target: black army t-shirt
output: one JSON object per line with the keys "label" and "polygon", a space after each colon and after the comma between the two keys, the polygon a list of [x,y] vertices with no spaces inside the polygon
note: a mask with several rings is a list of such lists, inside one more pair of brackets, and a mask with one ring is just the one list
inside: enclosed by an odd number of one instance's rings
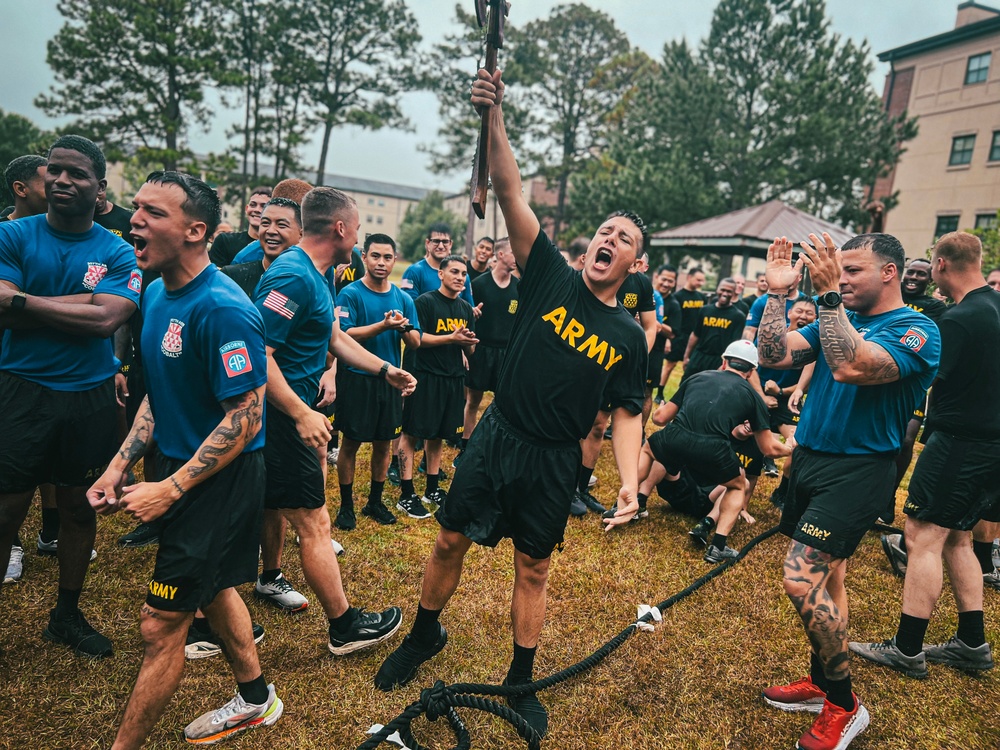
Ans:
{"label": "black army t-shirt", "polygon": [[218,235],[213,241],[209,250],[210,261],[221,268],[231,264],[236,255],[248,245],[254,241],[247,232],[226,232]]}
{"label": "black army t-shirt", "polygon": [[928,428],[940,430],[964,439],[975,440],[1000,440],[1000,389],[996,386],[1000,370],[1000,294],[986,285],[967,294],[959,304],[952,306],[937,322],[940,332],[942,345],[939,369],[931,393]]}
{"label": "black army t-shirt", "polygon": [[618,300],[633,317],[637,317],[639,313],[655,311],[655,305],[651,280],[644,274],[637,273],[630,273],[623,282],[616,295]]}
{"label": "black army t-shirt", "polygon": [[518,311],[495,396],[496,405],[513,426],[535,441],[564,443],[578,441],[588,434],[598,411],[610,403],[611,409],[623,407],[633,414],[641,413],[647,364],[647,351],[643,331],[620,305],[613,307],[603,304],[588,290],[581,273],[570,268],[544,232],[540,232],[534,243],[519,287]]}
{"label": "black army t-shirt", "polygon": [[[491,275],[489,266],[483,271],[479,271],[474,268],[471,262],[467,263],[468,277],[471,284],[484,275]],[[473,292],[474,299],[478,305],[479,301]]]}
{"label": "black army t-shirt", "polygon": [[510,336],[518,307],[518,278],[511,276],[508,285],[504,288],[500,288],[493,277],[492,273],[484,273],[472,282],[472,293],[477,306],[482,304],[482,314],[476,322],[476,332],[481,344],[493,347],[506,347]]}
{"label": "black army t-shirt", "polygon": [[253,293],[265,270],[262,259],[245,263],[234,264],[223,267],[221,271],[234,281],[236,282],[249,298],[253,298]]}
{"label": "black army t-shirt", "polygon": [[943,302],[929,295],[913,296],[907,295],[904,290],[902,294],[904,304],[912,309],[925,315],[936,322],[949,310],[949,306]]}
{"label": "black army t-shirt", "polygon": [[[470,305],[460,298],[451,299],[442,294],[438,289],[418,296],[415,304],[421,329],[425,342],[428,335],[445,335],[463,326],[471,330],[475,327],[473,311]],[[465,369],[462,346],[458,344],[427,347],[421,346],[415,352],[413,367],[416,373],[425,373],[446,377],[464,377]]]}
{"label": "black army t-shirt", "polygon": [[352,252],[351,261],[349,267],[345,269],[339,280],[336,281],[336,290],[338,293],[346,286],[362,278],[366,272],[363,259],[360,252],[355,248]]}
{"label": "black army t-shirt", "polygon": [[729,438],[734,427],[745,421],[749,421],[753,432],[768,429],[770,423],[768,411],[762,399],[744,378],[732,371],[707,371],[696,374],[683,381],[670,401],[680,407],[674,421],[677,425],[697,434]]}
{"label": "black army t-shirt", "polygon": [[113,205],[111,211],[101,215],[95,215],[94,222],[111,232],[122,238],[131,245],[132,243],[132,238],[130,233],[132,213],[118,205]]}
{"label": "black army t-shirt", "polygon": [[710,305],[702,308],[702,313],[692,332],[698,339],[696,350],[700,355],[721,355],[729,344],[741,337],[746,321],[746,316],[734,305],[724,308],[720,308],[716,305]]}
{"label": "black army t-shirt", "polygon": [[689,291],[682,288],[671,295],[681,308],[681,330],[675,329],[675,335],[682,338],[686,338],[694,328],[697,323],[707,299],[706,295],[696,291]]}

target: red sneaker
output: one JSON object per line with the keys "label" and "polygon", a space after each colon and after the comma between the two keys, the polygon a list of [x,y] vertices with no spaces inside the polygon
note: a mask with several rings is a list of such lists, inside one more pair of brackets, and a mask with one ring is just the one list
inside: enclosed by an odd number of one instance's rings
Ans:
{"label": "red sneaker", "polygon": [[778,709],[790,712],[804,712],[819,713],[825,701],[826,693],[814,684],[809,676],[789,684],[769,687],[763,691],[762,696],[767,704]]}
{"label": "red sneaker", "polygon": [[867,710],[854,694],[855,709],[849,712],[827,701],[824,702],[822,709],[809,731],[802,735],[796,747],[801,750],[846,750],[854,738],[868,727],[870,718]]}

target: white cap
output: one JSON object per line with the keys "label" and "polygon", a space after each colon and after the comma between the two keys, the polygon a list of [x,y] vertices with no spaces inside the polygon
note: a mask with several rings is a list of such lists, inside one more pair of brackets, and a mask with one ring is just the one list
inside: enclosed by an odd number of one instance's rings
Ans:
{"label": "white cap", "polygon": [[723,359],[736,359],[744,361],[750,364],[755,368],[758,366],[759,360],[756,346],[750,341],[744,339],[740,339],[729,344],[722,355]]}

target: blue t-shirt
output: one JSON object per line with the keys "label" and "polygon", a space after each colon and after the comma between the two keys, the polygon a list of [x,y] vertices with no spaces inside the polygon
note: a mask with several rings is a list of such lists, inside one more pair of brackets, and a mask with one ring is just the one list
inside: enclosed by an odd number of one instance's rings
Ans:
{"label": "blue t-shirt", "polygon": [[[259,241],[254,241],[235,256],[232,265],[257,261],[262,260],[265,256],[261,245]],[[326,272],[325,277],[329,285],[330,293],[336,305],[337,292],[335,276],[335,268],[331,267]]]}
{"label": "blue t-shirt", "polygon": [[799,331],[819,355],[795,437],[797,442],[809,449],[831,453],[856,455],[899,452],[915,404],[922,400],[937,371],[941,347],[939,329],[929,318],[905,306],[876,316],[861,316],[849,311],[846,315],[864,339],[878,344],[888,352],[899,368],[901,378],[893,383],[865,386],[836,383],[820,350],[819,320]]}
{"label": "blue t-shirt", "polygon": [[[420,326],[414,301],[405,293],[394,285],[390,285],[390,290],[383,293],[376,292],[367,287],[362,280],[348,285],[341,291],[338,303],[341,330],[345,332],[355,327],[367,326],[384,320],[385,313],[391,310],[398,310],[419,332]],[[388,330],[358,343],[366,349],[385,361],[396,367],[400,367],[402,332],[393,330]],[[367,374],[355,368],[348,367],[353,372]]]}
{"label": "blue t-shirt", "polygon": [[662,324],[664,321],[664,301],[662,296],[658,291],[654,289],[653,292],[654,306],[657,323]]}
{"label": "blue t-shirt", "polygon": [[[57,232],[49,226],[45,214],[0,223],[0,280],[10,282],[26,294],[47,297],[59,297],[80,294],[109,294],[124,297],[138,306],[142,277],[137,267],[133,248],[116,235],[95,223],[87,232],[76,234]],[[50,327],[5,331],[0,352],[0,370],[58,391],[81,391],[90,389],[112,377],[120,364],[114,356],[112,339],[64,332]]]}
{"label": "blue t-shirt", "polygon": [[[224,418],[225,412],[221,401],[252,390],[267,382],[267,369],[263,322],[244,292],[214,265],[210,264],[197,277],[180,289],[168,292],[160,278],[149,285],[144,295],[142,343],[144,378],[155,422],[153,437],[164,455],[175,460],[188,461]],[[243,453],[259,450],[264,444],[264,432],[262,428],[244,449]]]}
{"label": "blue t-shirt", "polygon": [[[404,291],[414,300],[423,294],[440,289],[441,281],[438,270],[430,266],[425,258],[407,268],[404,274],[399,287]],[[471,285],[471,280],[467,275],[465,287],[459,297],[474,306]]]}
{"label": "blue t-shirt", "polygon": [[327,281],[318,271],[309,256],[299,247],[293,246],[280,255],[265,272],[255,291],[254,303],[264,319],[267,346],[275,348],[274,357],[286,381],[303,402],[311,406],[316,399],[320,378],[325,370],[327,353],[334,323],[333,301]]}

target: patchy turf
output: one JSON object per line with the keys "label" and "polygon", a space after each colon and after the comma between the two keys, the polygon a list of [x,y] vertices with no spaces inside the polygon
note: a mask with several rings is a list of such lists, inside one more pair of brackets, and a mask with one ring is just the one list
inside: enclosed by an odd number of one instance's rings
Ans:
{"label": "patchy turf", "polygon": [[[785,541],[779,537],[764,542],[736,567],[669,611],[655,633],[638,633],[595,671],[542,694],[550,713],[550,734],[542,746],[570,750],[617,748],[792,748],[812,717],[767,709],[758,696],[763,686],[803,676],[808,667],[808,647],[797,618],[779,585]],[[511,652],[508,610],[512,581],[511,544],[470,551],[462,584],[442,619],[449,632],[449,647],[423,669],[413,685],[388,695],[373,689],[372,676],[401,635],[384,647],[337,660],[327,653],[322,609],[305,586],[292,533],[286,547],[286,576],[312,600],[308,611],[291,617],[257,601],[242,587],[253,618],[267,629],[260,651],[265,674],[285,701],[285,716],[274,726],[227,742],[229,746],[247,748],[355,748],[371,724],[391,720],[433,680],[498,682],[505,675]],[[133,526],[127,517],[117,516],[99,521],[97,560],[92,565],[82,605],[90,621],[115,642],[115,656],[100,662],[85,661],[40,638],[56,588],[56,561],[27,552],[24,582],[3,588],[0,616],[0,668],[7,702],[0,716],[0,748],[109,748],[141,660],[138,615],[156,548],[120,550],[114,540]],[[686,535],[693,521],[670,511],[654,495],[648,520],[605,535],[595,514],[569,521],[564,552],[555,554],[549,588],[549,609],[535,675],[544,676],[584,658],[634,619],[637,604],[661,601],[710,569]],[[854,659],[854,684],[872,714],[872,726],[851,747],[855,749],[1000,749],[1000,675],[972,677],[932,664],[930,680],[916,681]],[[407,628],[416,608],[423,565],[436,533],[435,522],[401,518],[394,527],[381,527],[358,513],[358,529],[334,534],[348,549],[340,564],[351,603],[372,608],[402,605]],[[852,605],[851,638],[879,640],[893,634],[901,601],[901,581],[891,575],[876,535],[869,535],[852,561],[848,581]],[[189,662],[180,688],[146,747],[180,747],[183,725],[229,699],[235,686],[223,659]],[[496,750],[524,747],[510,728],[492,717],[464,711],[475,749]],[[729,542],[738,548],[777,521],[777,512],[765,501],[776,481],[762,478],[751,508],[759,522],[737,528]],[[946,590],[927,635],[931,641],[947,639],[957,626],[954,600]],[[598,469],[597,498],[609,503],[618,489],[610,445],[605,446]],[[986,591],[987,638],[1000,647],[1000,593]],[[445,723],[415,725],[422,743],[440,748],[453,746]],[[359,458],[355,497],[367,496],[367,450]],[[36,507],[26,521],[24,539],[33,538],[40,525]],[[334,471],[327,486],[333,514],[339,501]],[[387,486],[393,505],[399,489]]]}

